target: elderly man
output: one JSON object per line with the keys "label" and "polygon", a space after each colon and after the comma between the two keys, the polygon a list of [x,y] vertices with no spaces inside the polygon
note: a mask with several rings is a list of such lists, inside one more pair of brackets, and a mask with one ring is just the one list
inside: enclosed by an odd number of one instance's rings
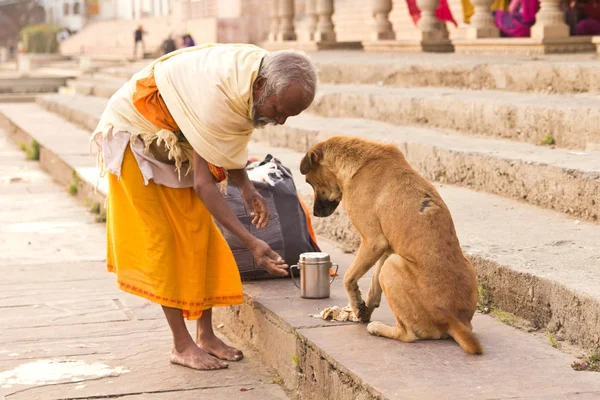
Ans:
{"label": "elderly man", "polygon": [[[93,137],[104,173],[108,173],[109,189],[107,205],[107,270],[116,274],[118,286],[125,291],[142,297],[161,305],[173,335],[171,362],[199,370],[225,369],[228,361],[238,361],[244,356],[240,351],[226,345],[216,337],[212,329],[211,308],[242,303],[242,288],[239,273],[230,249],[213,221],[213,217],[229,230],[251,251],[257,262],[273,275],[287,276],[287,264],[264,242],[259,240],[246,230],[226,203],[215,183],[223,181],[227,176],[243,188],[243,197],[254,214],[254,223],[259,228],[266,226],[270,217],[264,201],[246,175],[247,147],[253,129],[270,124],[283,124],[288,117],[298,115],[312,103],[316,89],[316,74],[313,65],[304,54],[292,51],[269,52],[251,45],[210,45],[183,49],[163,56],[132,77],[110,100]],[[198,320],[195,340],[190,336],[183,319]]]}

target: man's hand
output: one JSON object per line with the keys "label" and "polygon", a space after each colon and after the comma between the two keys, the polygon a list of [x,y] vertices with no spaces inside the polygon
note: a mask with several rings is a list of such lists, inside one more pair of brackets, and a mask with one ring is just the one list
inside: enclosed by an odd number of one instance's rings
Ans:
{"label": "man's hand", "polygon": [[266,227],[269,221],[270,217],[270,213],[267,207],[264,199],[258,192],[249,180],[248,183],[243,187],[242,192],[242,196],[244,200],[248,206],[250,210],[250,215],[253,216],[252,224],[256,225],[256,227],[260,229]]}
{"label": "man's hand", "polygon": [[254,258],[258,264],[266,270],[269,274],[277,276],[286,276],[289,274],[286,270],[288,266],[281,257],[270,248],[268,244],[261,240],[257,240],[250,250],[252,253]]}

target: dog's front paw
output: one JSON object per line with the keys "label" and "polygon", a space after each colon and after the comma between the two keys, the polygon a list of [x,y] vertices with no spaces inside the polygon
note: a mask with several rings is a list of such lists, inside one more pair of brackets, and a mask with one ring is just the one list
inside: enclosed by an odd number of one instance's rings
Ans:
{"label": "dog's front paw", "polygon": [[370,321],[375,308],[376,307],[369,307],[367,306],[365,311],[362,311],[361,309],[361,313],[359,317],[360,321],[364,323],[368,323]]}
{"label": "dog's front paw", "polygon": [[358,319],[362,322],[364,323],[369,322],[371,314],[368,309],[364,301],[360,301],[359,303],[358,301],[356,308],[353,307],[353,311]]}
{"label": "dog's front paw", "polygon": [[380,322],[376,321],[369,323],[367,327],[367,331],[371,334],[375,336],[381,336],[379,335],[379,331],[378,329],[380,325],[384,325]]}

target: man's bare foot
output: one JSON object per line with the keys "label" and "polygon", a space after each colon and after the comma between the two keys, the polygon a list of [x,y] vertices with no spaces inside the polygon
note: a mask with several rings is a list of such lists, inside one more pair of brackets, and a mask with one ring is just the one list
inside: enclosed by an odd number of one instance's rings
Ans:
{"label": "man's bare foot", "polygon": [[171,363],[180,365],[198,370],[215,370],[228,368],[228,363],[219,360],[197,346],[192,344],[183,351],[179,353],[174,347],[171,353],[170,358]]}
{"label": "man's bare foot", "polygon": [[233,347],[227,345],[216,336],[212,335],[212,338],[197,339],[197,343],[199,347],[207,353],[222,360],[233,361],[238,361],[242,359],[244,355],[240,350]]}

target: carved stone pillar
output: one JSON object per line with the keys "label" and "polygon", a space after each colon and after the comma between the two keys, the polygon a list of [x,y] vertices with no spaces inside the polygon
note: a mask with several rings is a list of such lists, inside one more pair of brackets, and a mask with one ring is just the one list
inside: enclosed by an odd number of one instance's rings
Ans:
{"label": "carved stone pillar", "polygon": [[270,11],[270,30],[268,36],[268,40],[273,42],[278,40],[279,34],[280,21],[279,12],[279,0],[271,0],[270,3],[271,6]]}
{"label": "carved stone pillar", "polygon": [[475,9],[474,14],[471,19],[467,34],[467,39],[490,38],[499,37],[499,31],[495,24],[494,18],[492,15],[490,8],[494,1],[495,0],[473,0],[473,4]]}
{"label": "carved stone pillar", "polygon": [[445,22],[441,22],[437,20],[435,13],[439,3],[439,0],[417,0],[417,4],[421,11],[421,15],[418,24],[421,36],[421,41],[431,43],[448,41],[449,35]]}
{"label": "carved stone pillar", "polygon": [[568,37],[569,35],[569,28],[565,21],[564,13],[560,10],[560,0],[540,0],[540,9],[536,16],[536,22],[531,31],[531,37],[535,39],[542,39]]}
{"label": "carved stone pillar", "polygon": [[139,21],[141,18],[141,0],[134,0],[133,3],[133,19],[137,21]]}
{"label": "carved stone pillar", "polygon": [[316,30],[315,40],[322,42],[336,42],[336,34],[334,29],[334,25],[332,20],[332,16],[334,12],[334,4],[333,0],[317,0],[317,4],[316,9],[318,17],[317,32]]}
{"label": "carved stone pillar", "polygon": [[395,34],[391,23],[389,20],[389,14],[393,7],[392,0],[372,0],[372,11],[374,20],[373,23],[373,40],[395,40]]}
{"label": "carved stone pillar", "polygon": [[295,41],[297,38],[295,31],[294,23],[295,15],[295,0],[279,0],[279,13],[280,19],[279,36],[280,40],[287,41]]}
{"label": "carved stone pillar", "polygon": [[307,16],[307,30],[306,37],[308,41],[313,41],[315,40],[317,25],[318,17],[316,9],[316,0],[305,0],[305,12]]}

